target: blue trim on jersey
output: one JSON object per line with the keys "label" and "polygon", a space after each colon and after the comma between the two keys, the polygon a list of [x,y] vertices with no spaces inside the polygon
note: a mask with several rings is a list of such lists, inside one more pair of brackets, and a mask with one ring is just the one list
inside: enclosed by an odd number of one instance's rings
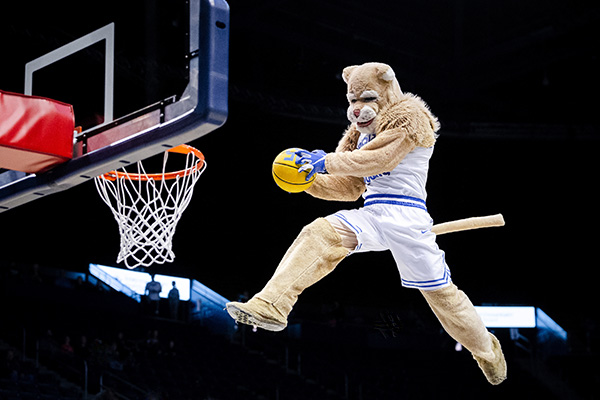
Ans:
{"label": "blue trim on jersey", "polygon": [[446,266],[443,277],[439,279],[435,280],[423,281],[408,281],[401,278],[402,285],[406,287],[421,288],[429,288],[442,286],[447,284],[452,281],[450,280],[451,275],[448,267]]}
{"label": "blue trim on jersey", "polygon": [[[332,215],[343,221],[343,223],[355,232],[357,236],[357,239],[360,233],[362,233],[362,229],[359,227],[354,225],[348,221],[348,220],[343,214],[339,213],[336,213]],[[359,241],[358,245],[356,247],[350,254],[352,254],[352,253],[360,250],[363,244]]]}
{"label": "blue trim on jersey", "polygon": [[344,221],[344,223],[358,234],[362,232],[362,229],[359,227],[355,226],[349,222],[347,218],[342,214],[338,213],[335,213],[334,216]]}
{"label": "blue trim on jersey", "polygon": [[376,198],[384,198],[401,199],[414,201],[422,203],[425,205],[426,204],[425,200],[415,197],[405,195],[389,194],[371,194],[364,197],[365,201]]}
{"label": "blue trim on jersey", "polygon": [[396,205],[403,206],[411,207],[421,209],[425,211],[427,211],[426,207],[419,204],[412,203],[400,201],[388,200],[376,200],[372,201],[366,201],[363,206],[368,206],[378,204]]}

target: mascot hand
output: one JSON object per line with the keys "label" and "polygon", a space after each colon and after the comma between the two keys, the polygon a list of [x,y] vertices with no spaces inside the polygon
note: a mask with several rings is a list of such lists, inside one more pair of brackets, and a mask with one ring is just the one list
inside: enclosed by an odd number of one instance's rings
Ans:
{"label": "mascot hand", "polygon": [[309,152],[305,150],[300,150],[295,153],[299,157],[295,160],[297,165],[303,164],[298,171],[301,172],[305,171],[309,171],[305,181],[309,181],[315,173],[327,173],[325,165],[325,158],[327,154],[322,150],[316,150],[312,152]]}

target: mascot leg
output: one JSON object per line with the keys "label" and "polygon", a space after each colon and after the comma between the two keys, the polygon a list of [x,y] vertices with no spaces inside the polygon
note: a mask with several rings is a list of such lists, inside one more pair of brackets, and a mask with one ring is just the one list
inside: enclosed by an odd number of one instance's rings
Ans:
{"label": "mascot leg", "polygon": [[317,282],[331,272],[335,267],[350,251],[342,245],[342,237],[325,218],[320,218],[305,227],[286,253],[275,272],[264,288],[246,303],[233,302],[227,303],[226,307],[229,314],[238,322],[259,327],[266,330],[275,331],[283,330],[287,325],[287,318],[302,291]]}
{"label": "mascot leg", "polygon": [[502,382],[506,377],[506,364],[499,341],[492,334],[488,332],[468,297],[453,284],[447,287],[432,291],[421,291],[448,334],[470,351],[490,383],[496,385]]}

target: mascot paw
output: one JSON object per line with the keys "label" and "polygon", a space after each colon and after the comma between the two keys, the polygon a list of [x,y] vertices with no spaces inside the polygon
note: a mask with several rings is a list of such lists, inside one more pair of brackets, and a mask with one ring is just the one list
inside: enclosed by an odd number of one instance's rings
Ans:
{"label": "mascot paw", "polygon": [[230,302],[226,304],[226,309],[229,314],[236,322],[261,328],[270,331],[280,331],[286,328],[287,324],[287,321],[279,315],[276,310],[270,310],[275,307],[259,299],[253,298],[246,303],[234,302]]}
{"label": "mascot paw", "polygon": [[491,361],[475,356],[474,357],[489,382],[493,385],[497,385],[503,382],[507,376],[507,368],[505,359],[498,339],[490,333],[492,340],[493,351],[495,355],[495,359]]}

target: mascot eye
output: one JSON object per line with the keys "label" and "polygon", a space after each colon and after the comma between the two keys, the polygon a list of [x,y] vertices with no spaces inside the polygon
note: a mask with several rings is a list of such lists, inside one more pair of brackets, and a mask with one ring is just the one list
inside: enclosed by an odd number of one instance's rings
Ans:
{"label": "mascot eye", "polygon": [[375,97],[367,97],[362,99],[364,100],[362,101],[367,102],[372,102],[377,100],[377,98]]}

